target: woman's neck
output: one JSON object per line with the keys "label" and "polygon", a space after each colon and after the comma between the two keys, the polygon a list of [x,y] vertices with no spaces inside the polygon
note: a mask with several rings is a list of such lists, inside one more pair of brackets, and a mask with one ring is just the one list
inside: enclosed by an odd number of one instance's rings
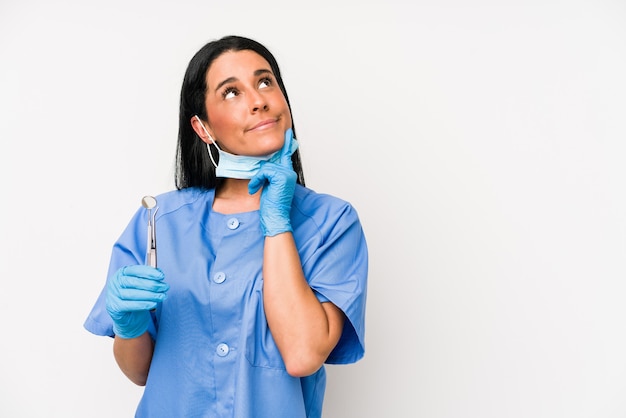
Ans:
{"label": "woman's neck", "polygon": [[258,210],[260,205],[260,199],[261,189],[253,195],[248,194],[248,186],[249,180],[233,179],[225,179],[224,181],[216,191],[215,197],[213,205],[213,210],[217,212],[226,214],[246,212]]}

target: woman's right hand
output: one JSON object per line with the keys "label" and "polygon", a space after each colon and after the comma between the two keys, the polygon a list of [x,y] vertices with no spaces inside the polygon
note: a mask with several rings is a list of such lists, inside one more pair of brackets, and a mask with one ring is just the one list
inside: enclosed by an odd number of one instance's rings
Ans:
{"label": "woman's right hand", "polygon": [[114,323],[113,330],[117,336],[127,339],[139,337],[148,330],[151,319],[150,311],[166,298],[166,293],[169,288],[168,284],[163,281],[164,275],[160,269],[144,265],[133,265],[120,268],[110,279],[107,286],[106,303],[106,308]]}

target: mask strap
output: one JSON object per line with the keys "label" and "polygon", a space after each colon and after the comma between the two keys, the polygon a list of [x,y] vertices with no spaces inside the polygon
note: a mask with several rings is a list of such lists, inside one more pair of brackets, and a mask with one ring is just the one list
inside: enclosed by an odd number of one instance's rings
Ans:
{"label": "mask strap", "polygon": [[[207,135],[210,140],[216,148],[217,148],[220,152],[221,150],[207,130],[201,120],[197,115],[194,115],[194,116],[200,124],[202,128]],[[207,147],[209,155],[210,158],[215,168],[218,166],[214,159],[214,158],[211,151],[209,147]]]}

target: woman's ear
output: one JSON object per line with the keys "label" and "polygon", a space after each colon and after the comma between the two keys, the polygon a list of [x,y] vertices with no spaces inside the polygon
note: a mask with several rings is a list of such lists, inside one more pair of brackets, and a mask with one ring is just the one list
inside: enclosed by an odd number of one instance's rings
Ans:
{"label": "woman's ear", "polygon": [[192,127],[196,133],[202,140],[204,142],[208,144],[214,144],[215,142],[212,137],[211,131],[209,127],[204,123],[201,120],[196,114],[191,119],[191,123]]}

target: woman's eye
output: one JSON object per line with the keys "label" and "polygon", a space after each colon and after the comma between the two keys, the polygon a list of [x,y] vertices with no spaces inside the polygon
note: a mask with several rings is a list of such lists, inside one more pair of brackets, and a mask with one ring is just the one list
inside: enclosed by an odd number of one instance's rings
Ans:
{"label": "woman's eye", "polygon": [[266,88],[270,86],[271,86],[272,82],[271,79],[267,78],[265,78],[261,80],[259,84],[259,88]]}
{"label": "woman's eye", "polygon": [[236,97],[238,93],[236,89],[234,88],[228,88],[224,90],[222,94],[224,99],[228,99]]}

